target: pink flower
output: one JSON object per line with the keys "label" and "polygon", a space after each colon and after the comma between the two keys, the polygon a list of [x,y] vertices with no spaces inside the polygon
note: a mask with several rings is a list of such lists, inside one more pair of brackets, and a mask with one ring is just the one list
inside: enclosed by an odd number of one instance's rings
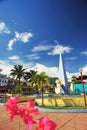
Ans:
{"label": "pink flower", "polygon": [[32,116],[24,115],[24,119],[23,117],[25,124],[29,125],[28,126],[28,130],[31,130],[33,123],[34,122]]}
{"label": "pink flower", "polygon": [[6,109],[7,111],[10,115],[10,121],[12,121],[14,116],[19,114],[18,108],[19,110],[17,103],[19,100],[19,99],[16,95],[14,98],[10,98],[6,103]]}
{"label": "pink flower", "polygon": [[24,116],[30,116],[32,114],[39,114],[39,109],[37,108],[35,108],[34,102],[31,100],[29,100],[25,106],[21,105],[20,107],[19,105],[19,112],[21,117],[24,118],[26,117]]}
{"label": "pink flower", "polygon": [[56,123],[48,118],[48,116],[44,116],[46,117],[41,117],[39,120],[39,124],[36,128],[36,130],[55,130],[56,126]]}
{"label": "pink flower", "polygon": [[35,108],[35,103],[31,100],[29,100],[26,105],[25,108],[28,113],[29,114],[33,113],[34,114],[39,114],[39,109],[37,108]]}
{"label": "pink flower", "polygon": [[[10,115],[10,121],[12,121],[14,117],[14,116],[19,115],[20,115],[21,118],[23,118],[24,123],[28,125],[28,130],[31,130],[32,128],[33,123],[35,123],[37,122],[33,120],[32,114],[39,114],[39,109],[35,107],[35,105],[33,101],[31,100],[29,100],[25,106],[23,105],[19,105],[21,106],[17,105],[17,104],[19,100],[19,99],[16,95],[14,98],[10,98],[6,103],[6,109],[7,111]],[[39,119],[39,123],[37,127],[36,126],[36,130],[55,130],[56,126],[55,122],[54,122],[47,117],[49,116],[44,116],[46,117],[43,117]]]}
{"label": "pink flower", "polygon": [[25,106],[21,105],[20,104],[19,109],[20,116],[22,119],[25,114],[26,110],[25,111]]}
{"label": "pink flower", "polygon": [[31,100],[29,100],[26,105],[27,106],[20,106],[19,109],[20,115],[23,119],[25,124],[29,125],[28,126],[28,130],[31,130],[33,123],[36,123],[33,119],[31,115],[32,113],[35,114],[39,114],[39,110],[36,108],[35,109],[35,105],[33,101]]}

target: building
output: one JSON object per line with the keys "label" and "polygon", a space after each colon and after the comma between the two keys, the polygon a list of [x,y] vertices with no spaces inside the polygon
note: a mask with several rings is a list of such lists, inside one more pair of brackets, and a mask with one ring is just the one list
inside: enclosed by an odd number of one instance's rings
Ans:
{"label": "building", "polygon": [[1,74],[0,74],[0,92],[3,92],[7,90],[7,84],[8,80],[7,75]]}
{"label": "building", "polygon": [[78,77],[74,77],[72,81],[71,86],[73,94],[79,94],[86,93],[87,95],[87,75],[79,75]]}

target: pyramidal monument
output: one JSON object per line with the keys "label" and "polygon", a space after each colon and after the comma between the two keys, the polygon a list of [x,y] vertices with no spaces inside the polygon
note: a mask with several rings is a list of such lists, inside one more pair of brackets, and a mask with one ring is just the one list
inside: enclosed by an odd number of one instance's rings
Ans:
{"label": "pyramidal monument", "polygon": [[61,83],[61,86],[64,91],[64,94],[69,94],[68,87],[68,82],[65,69],[63,60],[62,55],[60,52],[59,57],[59,66],[58,77]]}

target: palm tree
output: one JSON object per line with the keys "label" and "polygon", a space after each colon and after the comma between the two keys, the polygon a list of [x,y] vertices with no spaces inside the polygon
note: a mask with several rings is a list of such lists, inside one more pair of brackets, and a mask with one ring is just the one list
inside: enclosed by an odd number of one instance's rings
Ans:
{"label": "palm tree", "polygon": [[30,70],[28,73],[27,70],[24,74],[24,79],[27,81],[25,82],[29,84],[28,85],[32,90],[33,92],[34,86],[34,85],[36,82],[35,78],[34,78],[37,73],[38,72],[34,70]]}
{"label": "palm tree", "polygon": [[23,65],[19,65],[21,64],[17,65],[14,65],[14,67],[15,68],[11,69],[11,71],[10,75],[14,77],[12,78],[16,78],[17,81],[18,79],[18,83],[17,83],[15,88],[13,88],[13,91],[17,92],[15,93],[20,93],[20,95],[23,91],[23,86],[20,82],[20,81],[23,76],[26,69],[23,69]]}
{"label": "palm tree", "polygon": [[40,91],[42,91],[42,87],[46,87],[45,88],[49,86],[50,86],[49,78],[46,74],[45,72],[41,72],[41,73],[37,75],[37,80]]}
{"label": "palm tree", "polygon": [[[50,86],[50,83],[49,78],[46,74],[45,72],[41,72],[40,74],[37,74],[37,71],[33,70],[28,71],[30,72],[25,72],[24,78],[27,80],[25,81],[29,80],[30,84],[30,85],[32,88],[33,89],[39,89],[41,93],[42,89],[42,86],[46,87]],[[34,85],[36,86],[33,86]]]}
{"label": "palm tree", "polygon": [[33,76],[37,74],[37,71],[33,70],[30,70],[31,80],[33,77]]}
{"label": "palm tree", "polygon": [[36,80],[35,76],[37,75],[37,71],[34,70],[30,70],[30,79],[31,85],[33,88],[33,84],[34,84]]}
{"label": "palm tree", "polygon": [[26,82],[30,80],[31,78],[31,73],[29,72],[25,72],[23,77],[25,77],[23,78],[27,81]]}
{"label": "palm tree", "polygon": [[21,64],[17,65],[14,65],[14,68],[12,69],[11,70],[10,76],[11,75],[15,78],[19,80],[19,84],[20,82],[20,80],[23,76],[26,69],[23,69],[23,65],[19,65]]}

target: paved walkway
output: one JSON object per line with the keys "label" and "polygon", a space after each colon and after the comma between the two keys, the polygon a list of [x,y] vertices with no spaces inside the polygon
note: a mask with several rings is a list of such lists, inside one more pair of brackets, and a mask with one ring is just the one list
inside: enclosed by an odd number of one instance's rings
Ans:
{"label": "paved walkway", "polygon": [[[85,113],[83,112],[79,113],[73,112],[75,113],[69,112],[48,112],[44,111],[46,112],[43,111],[39,116],[34,116],[35,119],[38,119],[43,116],[47,114],[48,114],[49,118],[56,122],[57,123],[57,127],[56,130],[87,130],[87,115],[86,111]],[[9,115],[7,113],[5,109],[5,106],[1,105],[0,106],[0,130],[27,130],[27,126],[24,124],[22,120],[17,117],[15,117],[13,122],[11,124],[9,120]],[[32,130],[35,130],[35,125],[34,125]],[[20,124],[19,122],[20,119]]]}

